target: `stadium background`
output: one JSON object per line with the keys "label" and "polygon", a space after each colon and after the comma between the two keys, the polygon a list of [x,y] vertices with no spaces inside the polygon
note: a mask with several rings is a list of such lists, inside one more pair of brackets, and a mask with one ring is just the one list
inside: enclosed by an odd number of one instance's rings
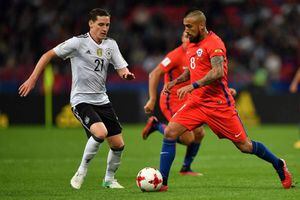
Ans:
{"label": "stadium background", "polygon": [[[182,19],[184,13],[189,7],[196,6],[203,10],[207,16],[208,29],[212,30],[224,39],[228,51],[229,65],[229,86],[236,88],[240,94],[237,99],[243,96],[239,106],[241,117],[250,116],[249,122],[276,123],[297,123],[299,119],[299,93],[293,95],[289,93],[288,88],[294,74],[300,63],[300,5],[297,0],[271,0],[261,1],[257,0],[165,1],[135,1],[131,0],[123,1],[112,0],[104,1],[74,1],[61,0],[53,2],[49,0],[29,0],[15,1],[0,1],[1,10],[0,15],[0,113],[2,126],[8,124],[44,124],[44,99],[43,78],[40,78],[34,91],[27,98],[20,98],[17,94],[18,87],[31,73],[39,57],[47,50],[68,38],[88,31],[87,18],[88,11],[95,6],[105,8],[112,14],[111,25],[109,36],[117,41],[123,55],[129,64],[129,68],[136,74],[136,80],[129,82],[122,81],[113,70],[110,71],[107,82],[108,92],[119,116],[121,121],[133,123],[145,121],[146,117],[143,112],[143,106],[147,97],[147,84],[148,74],[162,59],[166,53],[180,44],[179,38],[183,30]],[[68,106],[71,81],[70,62],[57,59],[52,62],[54,75],[53,96],[53,120],[55,124],[58,120],[58,116],[64,115],[63,126],[73,125],[69,118],[73,119]]]}
{"label": "stadium background", "polygon": [[[102,199],[142,200],[147,199],[179,200],[186,199],[216,200],[233,199],[275,199],[296,200],[300,199],[299,184],[300,171],[299,146],[294,149],[294,144],[299,138],[299,113],[300,93],[291,95],[288,91],[288,87],[300,61],[300,6],[297,0],[219,0],[191,1],[165,0],[138,1],[128,0],[84,0],[0,0],[0,195],[0,199],[10,200],[21,199],[71,199],[75,200]],[[179,38],[183,30],[182,17],[189,6],[197,6],[206,13],[208,20],[208,27],[223,38],[228,49],[230,85],[239,91],[237,107],[245,125],[249,137],[254,140],[261,141],[277,155],[286,160],[297,187],[287,191],[283,189],[276,174],[271,165],[260,161],[254,156],[241,154],[229,140],[218,140],[208,127],[205,127],[206,135],[193,164],[192,169],[205,175],[200,177],[183,177],[178,175],[186,149],[184,145],[176,145],[176,155],[169,180],[170,190],[166,193],[143,193],[136,187],[135,178],[139,170],[147,166],[158,167],[162,136],[154,133],[146,142],[142,140],[140,134],[147,116],[143,112],[143,106],[147,97],[147,85],[148,73],[162,58],[167,52],[180,44]],[[26,98],[18,97],[17,90],[19,86],[29,75],[38,59],[45,51],[70,37],[87,31],[87,12],[94,7],[103,7],[110,11],[112,15],[109,37],[116,39],[123,54],[137,78],[132,82],[121,81],[112,69],[109,73],[107,87],[112,101],[124,128],[123,133],[126,146],[121,165],[117,175],[118,181],[127,188],[125,190],[111,191],[101,187],[102,178],[105,172],[106,158],[109,148],[105,142],[89,167],[89,172],[80,191],[75,191],[69,186],[70,180],[79,164],[86,141],[85,133],[72,114],[68,105],[71,79],[69,62],[58,59],[52,61],[55,82],[53,88],[53,121],[58,127],[44,128],[45,119],[43,78],[41,77],[33,92]],[[79,128],[58,128],[76,126]]]}

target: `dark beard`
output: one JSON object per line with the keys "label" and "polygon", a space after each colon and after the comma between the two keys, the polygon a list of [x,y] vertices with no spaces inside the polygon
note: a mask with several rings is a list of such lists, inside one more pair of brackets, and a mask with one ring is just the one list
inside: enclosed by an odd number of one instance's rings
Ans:
{"label": "dark beard", "polygon": [[201,38],[200,39],[200,35],[199,33],[196,37],[190,38],[189,37],[190,43],[198,43],[199,42]]}

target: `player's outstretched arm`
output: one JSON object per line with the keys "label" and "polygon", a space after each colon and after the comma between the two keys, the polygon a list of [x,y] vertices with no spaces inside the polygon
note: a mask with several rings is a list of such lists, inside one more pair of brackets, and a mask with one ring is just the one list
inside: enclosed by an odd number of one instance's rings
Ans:
{"label": "player's outstretched arm", "polygon": [[164,71],[159,67],[161,66],[157,66],[157,67],[153,69],[149,75],[149,98],[144,107],[144,110],[146,114],[150,114],[153,112],[155,105],[157,97],[157,89],[159,82],[160,79],[164,73]]}
{"label": "player's outstretched arm", "polygon": [[56,55],[53,49],[50,50],[41,56],[41,57],[36,65],[34,70],[30,76],[19,88],[19,95],[22,97],[24,97],[28,95],[29,93],[34,87],[38,78],[45,67],[50,61],[52,58],[56,56]]}
{"label": "player's outstretched arm", "polygon": [[122,79],[127,80],[131,80],[135,79],[135,75],[129,71],[129,70],[126,66],[125,68],[117,69],[118,74]]}
{"label": "player's outstretched arm", "polygon": [[290,88],[289,88],[291,93],[296,93],[298,88],[298,84],[300,83],[300,67],[299,67],[294,77],[290,86]]}
{"label": "player's outstretched arm", "polygon": [[180,99],[184,98],[187,93],[189,93],[195,89],[207,85],[220,78],[224,75],[224,71],[223,64],[224,60],[223,56],[213,56],[210,61],[212,68],[203,78],[189,85],[183,87],[177,90],[177,94],[179,98]]}

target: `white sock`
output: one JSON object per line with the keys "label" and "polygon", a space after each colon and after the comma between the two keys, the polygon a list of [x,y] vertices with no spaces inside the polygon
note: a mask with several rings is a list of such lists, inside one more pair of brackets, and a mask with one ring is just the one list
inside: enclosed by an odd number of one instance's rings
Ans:
{"label": "white sock", "polygon": [[87,172],[87,168],[89,163],[93,158],[96,154],[99,148],[101,143],[100,143],[97,141],[91,136],[88,140],[86,144],[82,159],[81,163],[78,169],[78,172],[81,173],[85,173]]}
{"label": "white sock", "polygon": [[109,154],[108,152],[107,163],[107,167],[105,177],[105,181],[110,181],[114,179],[114,176],[117,170],[120,165],[121,161],[122,150],[120,151],[114,151],[110,149]]}

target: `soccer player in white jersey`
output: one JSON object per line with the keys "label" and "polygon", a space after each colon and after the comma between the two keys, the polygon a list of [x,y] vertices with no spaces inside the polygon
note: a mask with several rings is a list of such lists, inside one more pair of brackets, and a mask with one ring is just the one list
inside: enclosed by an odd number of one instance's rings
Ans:
{"label": "soccer player in white jersey", "polygon": [[117,181],[114,176],[121,162],[121,155],[124,148],[124,142],[122,136],[122,128],[106,93],[105,84],[109,63],[113,64],[115,69],[121,78],[127,80],[131,80],[135,78],[134,74],[129,71],[127,67],[128,65],[122,56],[117,45],[116,41],[107,37],[110,24],[110,14],[104,9],[96,8],[90,11],[88,24],[90,29],[88,33],[69,39],[42,55],[29,78],[19,87],[19,95],[24,98],[34,87],[38,78],[42,71],[52,58],[57,56],[65,59],[69,58],[71,62],[72,74],[72,87],[70,100],[73,112],[86,131],[88,136],[88,140],[86,144],[81,163],[77,171],[70,181],[72,187],[76,189],[80,189],[86,175],[89,162],[94,157],[105,138],[106,138],[110,148],[107,159],[107,167],[105,176],[103,180],[103,187],[110,188],[124,188]]}

